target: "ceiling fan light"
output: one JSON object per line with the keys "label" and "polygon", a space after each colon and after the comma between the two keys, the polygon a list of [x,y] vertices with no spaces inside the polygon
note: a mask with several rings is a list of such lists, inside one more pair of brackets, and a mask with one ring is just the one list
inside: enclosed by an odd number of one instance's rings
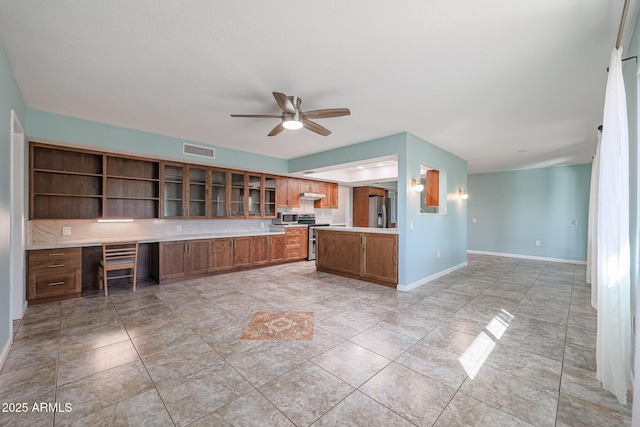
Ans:
{"label": "ceiling fan light", "polygon": [[303,127],[303,122],[294,117],[286,117],[283,119],[282,126],[286,129],[291,130],[295,130],[299,129]]}

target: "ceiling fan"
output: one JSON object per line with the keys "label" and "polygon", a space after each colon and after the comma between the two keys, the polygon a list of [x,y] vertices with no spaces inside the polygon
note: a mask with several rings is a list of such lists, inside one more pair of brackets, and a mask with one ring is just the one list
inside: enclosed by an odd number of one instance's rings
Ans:
{"label": "ceiling fan", "polygon": [[282,110],[282,115],[252,115],[232,114],[231,117],[260,118],[279,118],[282,120],[267,136],[273,136],[277,135],[285,129],[291,129],[289,130],[299,129],[303,127],[311,131],[324,136],[331,134],[328,129],[310,120],[311,119],[319,119],[337,117],[350,115],[350,110],[347,108],[338,108],[315,110],[304,112],[300,110],[301,98],[294,96],[288,96],[282,93],[276,92],[272,92],[275,99]]}

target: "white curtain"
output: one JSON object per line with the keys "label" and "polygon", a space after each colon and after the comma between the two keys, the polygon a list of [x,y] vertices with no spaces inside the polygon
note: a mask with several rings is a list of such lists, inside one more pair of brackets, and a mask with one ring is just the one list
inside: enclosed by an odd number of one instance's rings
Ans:
{"label": "white curtain", "polygon": [[597,214],[598,192],[599,170],[599,155],[602,133],[598,129],[597,136],[597,141],[596,150],[592,162],[589,205],[588,220],[588,236],[587,257],[586,282],[591,284],[591,303],[593,308],[597,309],[597,262],[596,258],[597,250]]}
{"label": "white curtain", "polygon": [[602,382],[604,388],[612,392],[621,404],[627,402],[626,392],[630,389],[632,380],[631,339],[631,329],[629,217],[629,158],[628,147],[629,143],[625,92],[621,61],[622,49],[614,49],[611,56],[606,90],[603,123],[603,131],[599,155],[600,159],[597,223],[597,356],[597,379]]}

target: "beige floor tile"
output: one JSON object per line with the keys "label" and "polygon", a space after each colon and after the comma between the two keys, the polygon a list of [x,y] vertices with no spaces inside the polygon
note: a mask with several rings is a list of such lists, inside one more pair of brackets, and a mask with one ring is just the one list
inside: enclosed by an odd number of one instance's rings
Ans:
{"label": "beige floor tile", "polygon": [[330,350],[312,359],[311,361],[355,388],[359,387],[391,362],[392,361],[382,356],[350,342],[344,342]]}
{"label": "beige floor tile", "polygon": [[430,426],[434,424],[455,393],[456,390],[410,369],[393,362],[358,389],[360,391],[402,417],[419,426]]}
{"label": "beige floor tile", "polygon": [[315,427],[330,427],[344,425],[344,426],[363,427],[379,426],[392,427],[410,427],[415,425],[413,424],[360,392],[355,391],[328,412],[312,425]]}
{"label": "beige floor tile", "polygon": [[433,427],[467,427],[471,426],[478,427],[531,427],[532,425],[522,420],[512,416],[459,391],[454,397]]}
{"label": "beige floor tile", "polygon": [[308,425],[314,422],[341,401],[355,389],[309,361],[266,384],[259,387],[259,391],[271,402],[289,419],[296,425]]}

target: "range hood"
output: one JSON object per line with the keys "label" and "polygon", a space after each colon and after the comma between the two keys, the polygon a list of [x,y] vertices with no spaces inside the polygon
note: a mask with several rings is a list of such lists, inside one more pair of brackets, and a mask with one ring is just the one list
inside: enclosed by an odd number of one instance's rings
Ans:
{"label": "range hood", "polygon": [[327,197],[325,196],[327,195],[320,193],[316,193],[304,192],[300,194],[300,200],[319,200]]}

